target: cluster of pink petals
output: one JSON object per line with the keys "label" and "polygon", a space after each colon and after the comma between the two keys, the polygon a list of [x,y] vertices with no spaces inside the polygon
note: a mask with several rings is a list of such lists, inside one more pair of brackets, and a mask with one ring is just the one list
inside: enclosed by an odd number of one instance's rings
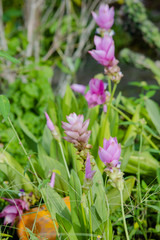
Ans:
{"label": "cluster of pink petals", "polygon": [[72,84],[71,87],[72,90],[79,93],[83,95],[85,94],[86,86],[85,86],[81,84]]}
{"label": "cluster of pink petals", "polygon": [[92,179],[96,171],[92,171],[91,168],[90,156],[88,152],[87,156],[85,168],[85,179],[88,180]]}
{"label": "cluster of pink petals", "polygon": [[66,131],[64,131],[67,136],[63,138],[69,142],[73,143],[78,149],[83,149],[87,145],[89,137],[90,137],[91,131],[87,131],[87,130],[89,123],[90,120],[89,119],[84,122],[84,116],[82,115],[76,115],[76,113],[72,113],[68,116],[66,116],[67,119],[69,123],[63,122],[62,123],[62,128]]}
{"label": "cluster of pink petals", "polygon": [[5,198],[3,199],[7,201],[11,204],[7,206],[2,210],[2,212],[0,214],[0,218],[3,218],[4,216],[4,225],[12,223],[11,224],[13,225],[16,218],[17,217],[22,215],[24,210],[29,210],[28,202],[27,204],[25,201],[18,199],[9,199]]}
{"label": "cluster of pink petals", "polygon": [[94,42],[96,46],[96,50],[89,51],[89,52],[93,58],[99,62],[102,65],[106,67],[110,67],[117,64],[118,62],[115,57],[115,49],[114,42],[111,36],[106,35],[102,38],[98,36],[95,36],[94,38]]}
{"label": "cluster of pink petals", "polygon": [[108,30],[111,28],[114,22],[114,9],[113,7],[109,8],[110,7],[106,4],[102,4],[99,9],[99,15],[98,15],[94,12],[92,12],[92,15],[98,26],[103,29]]}
{"label": "cluster of pink petals", "polygon": [[105,87],[103,81],[98,79],[94,79],[94,78],[90,80],[89,85],[90,89],[85,96],[86,99],[88,103],[89,108],[96,107],[94,106],[99,105],[105,103],[106,99]]}
{"label": "cluster of pink petals", "polygon": [[114,167],[120,168],[120,163],[119,161],[121,153],[121,148],[120,144],[118,144],[116,137],[114,138],[110,137],[110,139],[108,140],[104,138],[103,144],[103,148],[99,147],[99,152],[98,150],[99,156],[101,160],[107,167],[107,168],[112,169]]}

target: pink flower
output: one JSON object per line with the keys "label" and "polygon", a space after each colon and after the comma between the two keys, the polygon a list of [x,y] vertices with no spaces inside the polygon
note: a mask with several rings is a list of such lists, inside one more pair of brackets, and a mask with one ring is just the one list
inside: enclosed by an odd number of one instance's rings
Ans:
{"label": "pink flower", "polygon": [[109,8],[110,7],[106,4],[102,4],[99,9],[99,16],[94,12],[92,12],[92,15],[98,26],[103,29],[107,30],[111,28],[114,22],[114,9],[113,7]]}
{"label": "pink flower", "polygon": [[53,172],[51,178],[51,180],[49,184],[52,188],[54,188],[55,182],[55,172]]}
{"label": "pink flower", "polygon": [[89,119],[84,122],[84,116],[82,115],[78,115],[77,117],[76,113],[73,113],[66,117],[69,123],[63,122],[62,123],[62,128],[65,129],[65,133],[67,136],[63,138],[69,142],[73,143],[78,149],[84,149],[88,142],[89,136],[90,138],[91,131],[87,131],[87,130],[89,123],[90,120]]}
{"label": "pink flower", "polygon": [[88,180],[92,179],[96,171],[92,171],[91,168],[90,156],[88,152],[87,154],[87,158],[85,168],[85,179]]}
{"label": "pink flower", "polygon": [[116,137],[114,138],[110,137],[110,139],[108,140],[104,138],[103,144],[103,148],[99,147],[99,152],[98,150],[99,156],[100,158],[107,167],[108,168],[116,167],[120,167],[120,164],[119,160],[121,152],[121,148],[120,144],[118,144]]}
{"label": "pink flower", "polygon": [[76,92],[81,93],[83,95],[84,95],[86,88],[86,86],[79,84],[72,84],[71,87],[72,90]]}
{"label": "pink flower", "polygon": [[45,112],[45,116],[47,121],[47,126],[50,131],[54,131],[55,128],[53,123],[50,118],[48,114]]}
{"label": "pink flower", "polygon": [[2,211],[0,214],[0,218],[3,218],[4,216],[4,225],[12,223],[11,224],[13,225],[16,218],[17,217],[22,215],[23,214],[23,210],[29,210],[29,208],[28,203],[22,200],[18,199],[11,199],[3,198],[11,204],[11,205],[6,206]]}
{"label": "pink flower", "polygon": [[104,84],[102,80],[96,79],[92,78],[94,79],[91,79],[89,83],[90,89],[85,96],[86,99],[88,103],[90,109],[91,108],[95,106],[98,105],[105,103],[106,99],[105,89]]}
{"label": "pink flower", "polygon": [[102,38],[98,36],[95,36],[94,38],[94,42],[96,46],[96,50],[89,51],[89,52],[93,58],[99,62],[102,65],[106,67],[109,67],[117,64],[118,62],[115,58],[114,53],[115,55],[115,49],[114,42],[111,36],[106,35]]}

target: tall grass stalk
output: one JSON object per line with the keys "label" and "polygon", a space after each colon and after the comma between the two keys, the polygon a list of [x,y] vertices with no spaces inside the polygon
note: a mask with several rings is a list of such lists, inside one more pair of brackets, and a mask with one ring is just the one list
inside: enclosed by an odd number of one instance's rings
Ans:
{"label": "tall grass stalk", "polygon": [[124,210],[123,199],[123,194],[121,189],[120,191],[121,204],[121,208],[123,220],[124,226],[126,237],[127,240],[129,240],[129,236],[126,222]]}

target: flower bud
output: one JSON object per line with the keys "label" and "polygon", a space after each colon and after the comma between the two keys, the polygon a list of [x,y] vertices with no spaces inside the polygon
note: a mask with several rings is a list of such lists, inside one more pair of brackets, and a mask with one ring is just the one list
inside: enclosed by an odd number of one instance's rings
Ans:
{"label": "flower bud", "polygon": [[99,9],[99,15],[98,15],[94,12],[92,12],[92,15],[98,26],[103,29],[107,30],[111,28],[114,22],[114,9],[113,7],[109,8],[110,7],[106,4],[105,6],[105,4],[101,4],[100,8]]}
{"label": "flower bud", "polygon": [[71,87],[72,90],[81,94],[84,95],[86,88],[86,86],[79,84],[72,84]]}
{"label": "flower bud", "polygon": [[51,180],[49,184],[52,188],[54,188],[55,180],[55,174],[57,173],[53,172],[51,178]]}
{"label": "flower bud", "polygon": [[90,156],[88,152],[87,156],[85,170],[85,179],[87,180],[91,180],[93,177],[96,171],[92,171],[91,168]]}
{"label": "flower bud", "polygon": [[45,115],[47,122],[47,126],[48,128],[51,132],[54,131],[55,128],[53,123],[50,118],[49,116],[45,111]]}
{"label": "flower bud", "polygon": [[91,131],[87,131],[87,130],[89,123],[89,119],[84,122],[84,116],[82,115],[78,115],[77,117],[76,113],[73,113],[66,117],[69,123],[63,122],[62,123],[62,127],[65,131],[65,133],[67,136],[63,138],[69,142],[73,143],[78,150],[84,150],[88,142],[89,136],[90,138]]}

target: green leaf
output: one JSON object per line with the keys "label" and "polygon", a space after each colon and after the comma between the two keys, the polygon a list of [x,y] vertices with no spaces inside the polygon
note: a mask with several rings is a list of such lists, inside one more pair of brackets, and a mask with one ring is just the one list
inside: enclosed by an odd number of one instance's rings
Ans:
{"label": "green leaf", "polygon": [[82,189],[81,184],[79,178],[77,174],[74,170],[71,171],[70,184],[69,192],[71,207],[71,216],[74,229],[77,232],[83,232],[84,230],[80,228],[83,226],[82,210],[81,207]]}
{"label": "green leaf", "polygon": [[56,216],[57,221],[59,225],[60,231],[63,235],[62,234],[62,239],[77,240],[79,239],[76,236],[76,232],[75,234],[74,229],[72,223],[66,219],[66,218],[61,215],[57,213]]}
{"label": "green leaf", "polygon": [[78,113],[78,106],[77,99],[76,99],[74,94],[69,85],[68,85],[66,89],[66,91],[65,95],[63,99],[62,106],[63,114],[63,118],[66,122],[66,115],[70,115],[69,114],[74,112],[77,113]]}
{"label": "green leaf", "polygon": [[140,160],[140,170],[141,174],[149,175],[151,176],[155,176],[156,174],[157,169],[159,166],[159,162],[147,151],[139,153],[138,151],[134,151],[133,153],[134,154],[130,156],[127,167],[125,168],[125,172],[128,172],[133,174],[137,174],[138,168],[138,163]]}
{"label": "green leaf", "polygon": [[7,97],[3,95],[0,95],[0,112],[4,119],[7,120],[7,119],[9,115],[10,109],[10,105],[9,101]]}
{"label": "green leaf", "polygon": [[48,129],[47,125],[46,125],[43,132],[42,141],[42,145],[43,147],[47,153],[48,154],[50,154],[50,148],[53,137],[50,130]]}
{"label": "green leaf", "polygon": [[157,178],[159,185],[160,183],[160,166],[157,170]]}
{"label": "green leaf", "polygon": [[11,56],[7,53],[2,51],[0,51],[0,57],[2,57],[14,63],[20,63],[20,61],[15,58]]}
{"label": "green leaf", "polygon": [[148,99],[144,102],[146,103],[146,108],[149,115],[153,123],[159,134],[160,134],[160,109],[157,103],[150,99]]}
{"label": "green leaf", "polygon": [[71,222],[71,216],[69,210],[64,201],[58,193],[53,189],[49,186],[44,186],[46,187],[41,190],[42,191],[42,195],[49,211],[53,219],[57,218],[56,217],[56,214],[60,214],[58,215],[62,216],[70,222]]}
{"label": "green leaf", "polygon": [[134,142],[134,138],[132,137],[128,139],[122,149],[121,158],[122,156],[121,167],[122,172],[124,171],[128,163],[130,157],[133,151]]}
{"label": "green leaf", "polygon": [[2,171],[7,177],[11,185],[13,184],[12,188],[18,190],[22,188],[27,192],[31,192],[33,191],[33,187],[30,179],[26,173],[24,175],[24,170],[22,166],[18,163],[16,159],[13,158],[10,154],[5,151],[6,152],[0,152],[0,171]]}
{"label": "green leaf", "polygon": [[24,123],[22,119],[18,119],[19,124],[24,134],[25,138],[26,141],[28,145],[33,151],[37,152],[37,146],[38,140],[27,127]]}
{"label": "green leaf", "polygon": [[87,113],[86,119],[90,119],[89,128],[90,130],[91,128],[96,120],[97,120],[99,112],[99,105],[96,106],[92,108],[89,108],[88,111],[88,115]]}
{"label": "green leaf", "polygon": [[[128,140],[132,138],[135,139],[137,135],[137,129],[135,124],[131,124],[127,129],[123,142],[124,142],[124,145],[127,141]],[[132,118],[133,123],[137,123],[140,117],[140,112],[141,106],[139,105],[137,105],[135,112]]]}
{"label": "green leaf", "polygon": [[[114,188],[112,189],[106,194],[108,199],[110,210],[112,214],[116,209],[120,207],[121,202],[120,197],[120,193],[118,189]],[[135,182],[135,178],[133,177],[128,178],[130,179],[125,180],[125,184],[123,192],[123,201],[125,202],[129,197],[133,188]]]}
{"label": "green leaf", "polygon": [[36,237],[36,235],[32,232],[34,231],[32,231],[28,228],[26,228],[28,233],[29,233],[30,239],[33,240],[38,240],[40,238]]}

